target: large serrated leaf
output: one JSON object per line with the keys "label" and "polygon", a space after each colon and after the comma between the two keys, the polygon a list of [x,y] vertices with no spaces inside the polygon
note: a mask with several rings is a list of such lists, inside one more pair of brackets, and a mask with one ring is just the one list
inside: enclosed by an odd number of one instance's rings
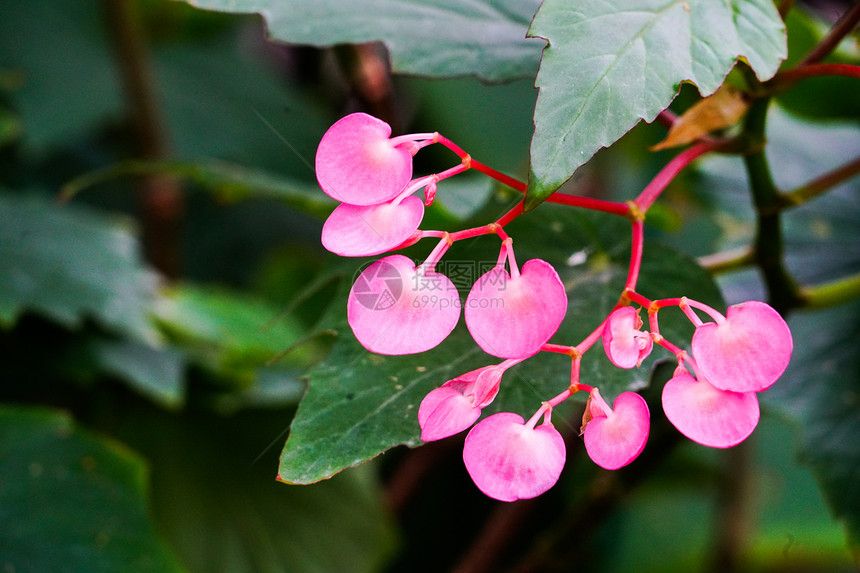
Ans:
{"label": "large serrated leaf", "polygon": [[151,342],[159,338],[148,317],[155,297],[155,275],[141,265],[135,238],[113,220],[74,206],[62,207],[35,197],[24,197],[2,194],[0,200],[0,283],[0,325],[11,325],[24,312],[38,313],[68,327],[79,326],[85,319],[93,319],[106,328],[142,340]]}
{"label": "large serrated leaf", "polygon": [[231,12],[260,13],[266,19],[271,37],[285,42],[318,46],[379,41],[384,43],[390,51],[393,69],[398,72],[432,76],[455,76],[474,75],[485,80],[498,81],[533,75],[543,42],[524,37],[529,23],[539,4],[537,0],[417,0],[315,0],[311,2],[296,0],[185,0],[197,7]]}
{"label": "large serrated leaf", "polygon": [[[394,446],[420,444],[417,409],[426,393],[459,374],[500,360],[482,353],[462,325],[438,347],[425,353],[408,356],[381,356],[368,353],[355,340],[344,321],[340,336],[328,360],[310,373],[308,389],[292,425],[290,436],[282,453],[278,478],[291,483],[312,483],[359,464]],[[548,206],[540,210],[543,217],[516,221],[506,228],[515,237],[522,237],[522,248],[518,249],[518,260],[540,256],[556,267],[568,291],[569,305],[565,320],[552,342],[576,345],[604,320],[623,289],[629,256],[629,226],[625,220],[602,214],[585,213],[565,207]],[[542,403],[565,389],[570,381],[570,362],[565,356],[543,353],[511,369],[505,375],[499,395],[485,413],[510,410],[528,418]],[[719,307],[720,295],[710,277],[689,258],[655,244],[647,246],[639,288],[644,295],[655,298],[686,295]],[[611,365],[598,344],[584,357],[582,369],[583,382],[596,386],[610,399],[626,389],[645,386],[648,373],[638,370],[619,370]],[[448,255],[437,269],[479,267],[496,261],[498,242],[488,239]],[[661,315],[661,331],[668,339],[684,347],[693,329],[679,313]],[[642,370],[647,370],[657,358],[667,356],[657,351]]]}
{"label": "large serrated leaf", "polygon": [[155,534],[153,524],[149,521],[146,496],[146,475],[142,461],[123,448],[77,428],[66,415],[52,410],[3,406],[0,410],[0,556],[0,565],[4,571],[28,572],[55,571],[90,573],[125,571],[161,573],[183,570]]}
{"label": "large serrated leaf", "polygon": [[548,40],[535,85],[540,89],[535,112],[535,131],[531,148],[531,171],[526,207],[532,208],[544,200],[600,149],[610,145],[643,119],[650,122],[672,101],[682,81],[694,82],[704,97],[716,90],[739,57],[744,57],[761,80],[771,78],[786,55],[785,28],[771,0],[619,0],[611,2],[570,2],[566,0],[545,0],[529,30],[530,35]]}

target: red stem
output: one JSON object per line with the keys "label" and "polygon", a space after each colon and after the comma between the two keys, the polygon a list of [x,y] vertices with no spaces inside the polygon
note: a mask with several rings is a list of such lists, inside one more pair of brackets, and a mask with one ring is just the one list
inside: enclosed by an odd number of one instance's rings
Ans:
{"label": "red stem", "polygon": [[779,73],[774,80],[778,82],[791,82],[811,77],[820,76],[845,76],[860,79],[860,66],[848,64],[824,63],[822,64],[810,64],[789,69]]}
{"label": "red stem", "polygon": [[682,152],[675,157],[658,173],[633,202],[637,209],[645,213],[668,185],[689,163],[704,154],[719,148],[724,143],[716,141],[704,141],[695,144]]}
{"label": "red stem", "polygon": [[639,218],[632,220],[632,235],[631,258],[625,288],[634,292],[641,268],[641,263],[643,254],[644,232],[644,222]]}
{"label": "red stem", "polygon": [[562,193],[556,192],[547,199],[548,202],[586,208],[592,210],[614,214],[626,217],[630,215],[630,206],[626,203],[621,203],[608,201],[587,197],[570,195]]}
{"label": "red stem", "polygon": [[509,223],[517,217],[523,213],[524,204],[524,200],[521,201],[513,208],[496,221],[496,225],[503,227]]}
{"label": "red stem", "polygon": [[502,173],[470,157],[470,166],[476,170],[483,173],[520,192],[524,193],[527,189],[527,185],[520,181]]}

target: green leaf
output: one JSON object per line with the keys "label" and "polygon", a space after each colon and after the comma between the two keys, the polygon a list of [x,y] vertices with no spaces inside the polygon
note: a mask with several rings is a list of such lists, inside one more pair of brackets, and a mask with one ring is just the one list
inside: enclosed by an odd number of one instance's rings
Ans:
{"label": "green leaf", "polygon": [[174,408],[182,404],[185,396],[184,357],[176,350],[170,347],[157,348],[131,340],[108,340],[99,338],[88,343],[86,347],[101,370],[118,377],[125,381],[134,389],[164,406]]}
{"label": "green leaf", "polygon": [[445,213],[450,214],[456,221],[463,221],[475,215],[487,202],[492,194],[494,180],[481,176],[470,176],[466,175],[443,188],[435,198],[434,205],[441,206]]}
{"label": "green leaf", "polygon": [[[146,30],[147,56],[158,95],[156,99],[170,136],[171,148],[175,156],[194,159],[212,157],[313,178],[313,154],[322,132],[336,119],[324,109],[323,100],[280,78],[258,42],[249,42],[247,38],[262,34],[261,26],[249,18],[201,12],[170,1],[141,6],[143,12],[152,11],[153,29]],[[4,54],[2,64],[20,72],[23,86],[8,96],[23,123],[25,149],[45,152],[60,148],[85,160],[81,169],[89,169],[94,158],[112,160],[120,150],[115,145],[93,151],[91,146],[104,139],[92,136],[122,118],[124,108],[117,61],[102,6],[91,0],[60,5],[50,0],[31,0],[5,5],[0,23],[0,53]],[[75,54],[74,65],[56,55],[61,52]],[[54,165],[53,177],[69,172]],[[196,33],[183,35],[181,27],[196,29]]]}
{"label": "green leaf", "polygon": [[12,143],[20,137],[23,132],[23,126],[19,117],[3,106],[0,106],[0,148]]}
{"label": "green leaf", "polygon": [[497,81],[532,75],[536,67],[542,42],[526,38],[526,29],[539,4],[538,0],[367,0],[360,2],[349,0],[315,0],[311,2],[295,0],[185,0],[200,8],[233,12],[262,14],[274,39],[290,43],[326,46],[348,43],[383,42],[389,49],[394,72],[433,76],[453,76],[474,75],[484,80]]}
{"label": "green leaf", "polygon": [[163,573],[183,570],[156,534],[148,516],[145,468],[140,459],[113,443],[76,428],[66,415],[45,409],[0,406],[0,542],[0,566],[5,571],[32,573],[47,571],[91,573],[123,571]]}
{"label": "green leaf", "polygon": [[161,529],[190,570],[208,573],[254,572],[355,573],[378,571],[392,548],[393,530],[372,471],[349,472],[329,482],[311,487],[290,487],[276,482],[273,474],[278,450],[272,447],[287,428],[290,412],[282,410],[254,410],[227,417],[191,409],[179,415],[139,408],[128,415],[120,431],[121,437],[147,456],[152,465],[152,506]]}
{"label": "green leaf", "polygon": [[[290,315],[260,299],[219,288],[180,284],[166,290],[156,310],[156,317],[162,328],[169,333],[179,347],[184,349],[201,365],[220,374],[248,381],[255,379],[258,370],[286,349],[300,341],[303,331]],[[307,360],[309,356],[300,349],[288,355],[291,360]]]}
{"label": "green leaf", "polygon": [[459,374],[486,364],[487,357],[470,340],[462,328],[434,350],[414,356],[381,356],[372,354],[363,349],[353,337],[347,324],[342,324],[341,334],[326,362],[313,370],[309,377],[308,390],[302,401],[281,456],[278,479],[290,483],[307,484],[328,478],[347,467],[354,467],[397,445],[419,445],[420,430],[417,423],[418,406],[428,391]]}
{"label": "green leaf", "polygon": [[856,438],[860,433],[860,409],[856,406],[860,392],[860,355],[856,351],[856,342],[860,336],[860,300],[822,311],[797,313],[789,319],[795,342],[794,355],[785,375],[763,397],[765,404],[785,414],[795,423],[800,439],[800,450],[803,461],[809,465],[819,481],[834,515],[845,524],[855,556],[860,555],[860,491],[857,487],[860,464],[860,444]]}
{"label": "green leaf", "polygon": [[739,56],[743,56],[761,80],[770,79],[786,54],[785,28],[771,0],[663,0],[619,0],[611,2],[583,2],[572,4],[566,0],[545,0],[529,30],[530,35],[548,40],[535,85],[540,89],[535,111],[535,131],[531,148],[532,163],[526,209],[533,208],[549,196],[601,148],[609,146],[643,119],[649,123],[672,101],[683,81],[690,81],[697,85],[703,97],[709,95],[719,87]]}
{"label": "green leaf", "polygon": [[[279,479],[293,483],[312,483],[359,464],[401,443],[413,447],[421,442],[416,410],[427,392],[464,372],[502,360],[484,355],[461,324],[447,340],[430,352],[409,356],[382,356],[369,353],[356,342],[345,322],[339,324],[340,335],[328,359],[310,373],[308,389],[295,418],[281,456]],[[562,344],[577,344],[604,320],[623,290],[629,258],[629,225],[625,220],[604,214],[585,213],[565,207],[545,206],[540,223],[519,219],[505,228],[513,237],[526,237],[517,253],[521,264],[531,256],[540,256],[555,266],[568,290],[569,306],[565,321],[552,341]],[[564,390],[570,383],[570,360],[562,355],[543,353],[507,371],[499,395],[484,414],[510,410],[528,418],[543,402]],[[656,298],[687,295],[719,307],[721,298],[711,278],[689,258],[651,243],[646,248],[639,288],[645,296]],[[660,355],[659,351],[639,370],[623,370],[613,367],[598,344],[583,358],[582,381],[598,387],[609,400],[626,389],[645,386],[649,368]],[[467,289],[477,278],[477,269],[491,267],[498,255],[498,242],[487,240],[459,251],[453,249],[437,268],[452,275],[455,265],[460,271],[454,283]],[[683,347],[693,331],[681,312],[661,316],[661,330],[666,338]]]}
{"label": "green leaf", "polygon": [[37,312],[69,328],[80,326],[85,319],[91,318],[108,329],[145,341],[155,341],[159,338],[148,317],[155,298],[155,275],[141,265],[138,255],[138,244],[134,237],[114,220],[74,206],[61,207],[33,196],[24,197],[3,193],[0,197],[0,274],[0,325],[9,326],[24,312]]}

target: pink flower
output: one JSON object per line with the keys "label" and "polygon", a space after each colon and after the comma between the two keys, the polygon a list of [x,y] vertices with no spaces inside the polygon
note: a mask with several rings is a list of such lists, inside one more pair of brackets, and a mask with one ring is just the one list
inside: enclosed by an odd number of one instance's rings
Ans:
{"label": "pink flower", "polygon": [[315,163],[317,179],[323,191],[338,201],[352,205],[373,205],[390,201],[404,189],[412,178],[412,152],[409,143],[398,145],[390,140],[391,128],[384,121],[363,113],[353,113],[342,118],[330,127],[323,136],[317,150]]}
{"label": "pink flower", "polygon": [[608,406],[596,388],[590,394],[583,419],[583,438],[588,455],[597,465],[610,470],[618,469],[632,462],[644,449],[649,433],[649,410],[645,401],[640,395],[634,392],[625,392],[619,395],[614,402],[614,410]]}
{"label": "pink flower", "polygon": [[428,393],[419,407],[418,416],[419,425],[422,429],[421,440],[426,441],[439,440],[453,435],[471,426],[480,416],[482,408],[491,403],[498,392],[502,375],[505,369],[498,364],[477,369],[463,374]]}
{"label": "pink flower", "polygon": [[447,277],[433,271],[416,268],[411,260],[401,255],[390,255],[371,264],[357,278],[349,294],[347,305],[347,320],[357,339],[366,349],[380,354],[399,355],[423,352],[436,346],[448,336],[459,320],[460,302],[457,290]]}
{"label": "pink flower", "polygon": [[604,349],[611,362],[616,366],[622,368],[629,368],[638,367],[641,363],[650,353],[653,347],[653,343],[650,334],[639,330],[643,325],[638,309],[629,306],[616,309],[609,315],[604,327],[602,337]]}
{"label": "pink flower", "polygon": [[765,390],[779,378],[789,363],[793,347],[792,336],[786,323],[773,308],[763,302],[751,301],[728,307],[726,319],[719,323],[705,323],[696,328],[692,341],[692,353],[698,369],[715,388],[736,392],[755,392]]}
{"label": "pink flower", "polygon": [[321,239],[324,247],[331,252],[343,256],[369,256],[383,253],[398,247],[412,237],[421,222],[424,212],[424,204],[418,197],[410,195],[397,202],[361,206],[344,203],[338,206],[330,215],[323,226]]}
{"label": "pink flower", "polygon": [[466,468],[477,487],[488,496],[503,501],[533,498],[545,492],[557,482],[564,465],[566,455],[564,442],[559,432],[547,421],[537,427],[524,423],[523,418],[517,414],[504,412],[496,414],[481,421],[467,435],[464,446],[463,457]]}
{"label": "pink flower", "polygon": [[683,369],[679,369],[675,376],[665,384],[662,395],[663,409],[668,419],[680,432],[693,441],[706,446],[718,448],[727,448],[736,445],[746,439],[756,427],[759,419],[759,405],[755,392],[738,393],[717,388],[699,373],[699,381]]}
{"label": "pink flower", "polygon": [[476,343],[486,352],[494,356],[505,358],[521,358],[533,355],[551,338],[561,324],[567,310],[567,295],[559,276],[550,264],[540,259],[533,259],[526,262],[518,276],[513,277],[501,267],[497,267],[480,277],[473,286],[467,298],[465,312],[466,324]]}

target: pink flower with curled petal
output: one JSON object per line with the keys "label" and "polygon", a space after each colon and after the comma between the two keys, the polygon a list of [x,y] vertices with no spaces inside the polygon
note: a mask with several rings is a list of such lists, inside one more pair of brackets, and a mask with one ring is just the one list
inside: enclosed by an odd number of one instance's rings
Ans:
{"label": "pink flower with curled petal", "polygon": [[353,113],[342,118],[330,127],[323,136],[317,150],[315,164],[317,179],[323,191],[338,201],[354,205],[372,205],[390,201],[404,189],[412,178],[412,153],[409,145],[398,145],[390,140],[391,128],[386,122],[363,113]]}
{"label": "pink flower with curled petal", "polygon": [[418,416],[419,425],[422,429],[421,440],[426,441],[439,440],[453,435],[471,426],[480,416],[482,408],[491,403],[498,392],[502,375],[505,369],[497,364],[477,369],[463,374],[428,393],[419,407]]}
{"label": "pink flower with curled petal", "polygon": [[760,415],[757,397],[754,392],[739,393],[715,388],[700,372],[698,380],[682,369],[678,370],[673,378],[668,381],[663,388],[662,399],[663,408],[667,418],[680,432],[693,441],[706,446],[718,448],[727,448],[736,445],[746,439],[756,427]]}
{"label": "pink flower with curled petal", "polygon": [[692,339],[692,352],[699,372],[704,375],[711,384],[720,389],[736,392],[754,392],[766,390],[781,376],[789,363],[793,347],[793,341],[789,328],[777,311],[763,302],[750,301],[728,307],[725,320],[720,323],[706,323],[697,327]]}
{"label": "pink flower with curled petal", "polygon": [[616,366],[622,368],[629,368],[638,367],[641,363],[650,353],[653,347],[653,343],[650,334],[639,330],[643,325],[638,309],[629,306],[616,309],[610,314],[604,326],[602,337],[604,349],[611,362]]}
{"label": "pink flower with curled petal", "polygon": [[537,427],[525,423],[522,417],[516,414],[503,412],[491,416],[478,423],[465,438],[463,457],[468,473],[478,488],[489,497],[503,501],[533,498],[547,491],[556,483],[564,466],[566,453],[563,438],[550,422],[546,421]]}
{"label": "pink flower with curled petal", "polygon": [[425,204],[418,197],[410,195],[397,202],[363,206],[343,203],[333,211],[324,224],[321,237],[323,246],[329,251],[342,256],[367,256],[379,254],[399,247],[415,233],[423,217]]}
{"label": "pink flower with curled petal", "polygon": [[465,318],[468,329],[477,344],[486,352],[494,356],[505,358],[521,358],[533,355],[553,336],[564,318],[567,307],[567,295],[559,276],[550,264],[540,259],[533,259],[526,262],[518,276],[513,277],[503,268],[497,267],[481,276],[473,286],[466,300]]}
{"label": "pink flower with curled petal", "polygon": [[347,309],[347,320],[357,339],[366,349],[380,354],[399,355],[423,352],[436,346],[446,338],[458,323],[460,312],[460,301],[457,290],[446,276],[414,265],[410,259],[401,255],[390,255],[371,264],[357,278],[348,296]]}
{"label": "pink flower with curled petal", "polygon": [[609,407],[596,388],[590,394],[583,419],[582,433],[587,453],[596,464],[608,470],[618,469],[632,462],[644,449],[649,433],[649,410],[645,401],[640,395],[634,392],[625,392],[619,395],[613,403],[614,409]]}

